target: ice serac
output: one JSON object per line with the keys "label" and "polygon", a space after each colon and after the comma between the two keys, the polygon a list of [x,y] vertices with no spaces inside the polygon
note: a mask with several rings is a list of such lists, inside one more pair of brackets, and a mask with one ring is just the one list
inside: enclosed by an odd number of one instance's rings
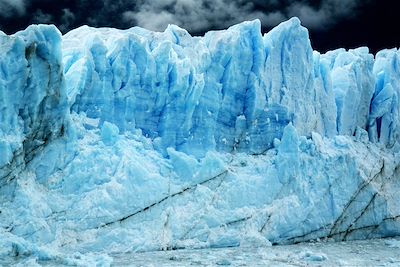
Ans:
{"label": "ice serac", "polygon": [[[307,30],[296,17],[262,35],[259,21],[244,22],[226,30],[209,32],[203,37],[193,37],[184,29],[171,25],[163,32],[153,32],[136,27],[127,30],[81,27],[62,36],[53,26],[33,26],[12,36],[0,35],[0,167],[1,175],[0,208],[0,258],[27,255],[57,261],[75,253],[138,251],[166,249],[236,246],[259,246],[300,242],[320,238],[344,240],[400,235],[400,154],[399,133],[400,53],[396,49],[380,51],[375,57],[365,48],[349,50],[340,49],[323,54],[312,50]],[[82,265],[83,255],[67,261]]]}
{"label": "ice serac", "polygon": [[392,49],[390,50],[384,50],[377,53],[373,71],[376,78],[375,81],[375,89],[371,105],[371,110],[369,118],[369,130],[371,140],[394,145],[399,139],[400,119],[399,115],[400,109],[399,101],[400,91],[400,50]]}
{"label": "ice serac", "polygon": [[0,33],[0,154],[0,188],[19,175],[19,171],[23,170],[26,164],[34,158],[36,152],[56,137],[63,135],[64,118],[67,113],[66,97],[63,85],[64,80],[61,56],[61,33],[53,26],[32,26],[23,31],[11,36]]}
{"label": "ice serac", "polygon": [[323,60],[327,61],[331,70],[332,88],[335,96],[335,100],[337,111],[337,133],[343,135],[353,135],[357,127],[367,129],[371,101],[374,90],[374,76],[372,72],[374,61],[373,55],[369,53],[366,47],[348,51],[341,49],[329,52],[323,56]]}

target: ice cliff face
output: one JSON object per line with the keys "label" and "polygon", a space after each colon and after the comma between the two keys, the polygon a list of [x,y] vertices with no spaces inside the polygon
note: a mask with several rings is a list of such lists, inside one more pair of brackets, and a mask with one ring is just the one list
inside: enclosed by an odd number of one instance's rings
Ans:
{"label": "ice cliff face", "polygon": [[[126,31],[81,28],[67,34],[64,38],[64,61],[68,92],[73,111],[85,113],[89,116],[114,123],[123,131],[139,128],[145,135],[150,137],[161,150],[170,147],[198,156],[204,156],[205,151],[212,150],[231,152],[235,149],[253,154],[260,153],[272,147],[274,138],[280,138],[284,128],[291,120],[301,134],[310,135],[313,130],[331,136],[336,135],[336,108],[330,80],[323,80],[320,71],[328,68],[317,63],[314,67],[314,58],[307,31],[298,20],[294,19],[261,37],[259,21],[249,22],[232,27],[228,32],[208,32],[204,38],[192,37],[184,30],[172,25],[163,33],[155,33],[136,28]],[[321,105],[316,108],[315,101]],[[368,67],[372,68],[372,59]]]}
{"label": "ice cliff face", "polygon": [[[235,149],[254,154],[260,153],[272,147],[274,138],[280,138],[284,127],[291,121],[301,135],[310,136],[313,131],[329,137],[337,135],[354,135],[358,127],[368,131],[373,142],[394,143],[399,118],[397,114],[398,106],[396,98],[399,88],[381,90],[379,86],[397,86],[398,82],[387,77],[396,76],[396,67],[382,66],[391,60],[380,54],[379,65],[374,67],[374,57],[364,48],[348,51],[341,49],[322,55],[312,51],[307,31],[297,19],[292,19],[262,36],[259,21],[248,22],[232,27],[227,31],[207,33],[203,38],[191,37],[186,31],[171,25],[164,33],[155,33],[136,28],[125,31],[81,28],[64,35],[64,61],[68,95],[73,112],[84,112],[90,117],[112,122],[123,132],[138,128],[147,136],[155,140],[155,144],[163,150],[169,146],[190,154],[204,156],[205,151],[214,150],[231,152]],[[383,117],[382,111],[391,114],[388,123],[378,123]],[[397,58],[397,51],[392,51],[387,57]]]}
{"label": "ice cliff face", "polygon": [[397,49],[380,51],[375,57],[365,48],[350,50],[339,49],[322,55],[312,49],[307,31],[295,17],[262,36],[259,21],[247,22],[232,27],[225,31],[209,32],[203,37],[194,37],[176,26],[170,26],[161,34],[138,28],[122,30],[81,27],[61,37],[57,29],[49,26],[33,26],[12,36],[0,35],[0,236],[0,255],[38,254],[42,257],[57,257],[63,252],[92,252],[228,246],[299,242],[317,238],[354,239],[398,235],[400,231],[400,209],[398,191],[400,187],[399,127],[400,55]]}
{"label": "ice cliff face", "polygon": [[57,28],[49,26],[30,26],[26,31],[17,33],[13,36],[0,35],[1,52],[0,65],[0,183],[2,187],[19,175],[19,171],[25,168],[26,164],[32,160],[36,153],[54,138],[63,135],[64,119],[68,109],[63,83],[64,79],[61,58],[61,38]]}

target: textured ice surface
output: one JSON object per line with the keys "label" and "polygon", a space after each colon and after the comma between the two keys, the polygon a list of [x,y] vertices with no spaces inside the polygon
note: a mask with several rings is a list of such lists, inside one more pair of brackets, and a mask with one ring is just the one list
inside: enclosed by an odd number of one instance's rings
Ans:
{"label": "textured ice surface", "polygon": [[24,168],[27,163],[34,157],[35,152],[53,139],[63,134],[63,121],[68,109],[66,99],[63,82],[63,71],[61,59],[61,36],[55,26],[31,26],[24,31],[11,36],[0,34],[0,145],[0,186],[2,187],[15,177],[17,171]]}
{"label": "textured ice surface", "polygon": [[106,264],[110,258],[91,253],[241,246],[248,247],[293,243],[320,238],[347,240],[400,235],[400,154],[399,133],[400,53],[396,49],[380,51],[375,57],[364,48],[346,51],[341,49],[322,54],[312,50],[307,30],[294,17],[262,36],[259,21],[245,22],[223,31],[209,32],[203,37],[192,37],[184,30],[172,25],[161,33],[135,28],[123,30],[82,27],[61,36],[56,28],[49,26],[33,26],[12,36],[0,35],[0,256],[34,256],[41,259],[65,259],[65,254],[90,258],[93,264]]}

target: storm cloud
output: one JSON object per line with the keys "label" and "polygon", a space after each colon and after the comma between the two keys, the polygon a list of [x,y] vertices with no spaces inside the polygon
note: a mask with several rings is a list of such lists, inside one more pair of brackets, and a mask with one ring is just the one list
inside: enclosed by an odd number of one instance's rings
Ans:
{"label": "storm cloud", "polygon": [[291,17],[298,16],[305,26],[313,30],[324,30],[333,25],[342,18],[356,15],[358,7],[365,1],[355,0],[349,1],[335,0],[313,1],[283,1],[271,0],[267,1],[221,0],[142,0],[135,10],[127,11],[123,13],[123,19],[128,22],[153,30],[162,30],[169,24],[176,24],[192,32],[202,32],[208,29],[225,28],[233,24],[246,20],[260,19],[264,27],[271,27]]}
{"label": "storm cloud", "polygon": [[26,5],[25,0],[0,0],[0,17],[9,18],[15,16],[21,16],[25,15],[26,11]]}
{"label": "storm cloud", "polygon": [[140,26],[151,30],[162,31],[170,24],[175,24],[193,33],[202,33],[211,29],[221,29],[246,20],[260,19],[264,27],[272,27],[289,18],[295,16],[299,17],[305,26],[312,30],[325,30],[332,26],[343,17],[355,16],[359,7],[366,4],[366,1],[356,0],[324,0],[320,1],[310,0],[302,0],[298,1],[290,0],[253,0],[249,1],[241,0],[141,0],[134,1],[122,0],[93,0],[71,1],[63,0],[59,1],[43,0],[0,0],[0,27],[7,28],[6,22],[10,22],[10,19],[22,19],[30,23],[54,23],[64,32],[81,25],[86,24],[93,26],[106,26],[124,28],[135,26]]}
{"label": "storm cloud", "polygon": [[[10,34],[25,28],[30,24],[37,24],[41,23],[54,24],[64,33],[82,25],[87,25],[97,27],[111,27],[123,29],[138,26],[157,31],[162,31],[170,24],[175,24],[186,29],[193,35],[201,35],[210,30],[223,29],[240,22],[247,20],[259,19],[262,24],[262,31],[266,32],[281,22],[295,16],[299,17],[303,25],[309,29],[314,48],[324,51],[338,47],[345,47],[350,48],[367,45],[371,47],[373,52],[384,47],[398,46],[400,42],[397,24],[398,19],[399,1],[359,0],[0,0],[0,30]],[[382,30],[390,28],[390,31]]]}

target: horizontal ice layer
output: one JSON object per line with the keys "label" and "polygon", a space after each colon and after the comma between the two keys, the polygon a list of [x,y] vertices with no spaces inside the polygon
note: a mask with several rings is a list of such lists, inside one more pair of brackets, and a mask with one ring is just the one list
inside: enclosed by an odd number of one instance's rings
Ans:
{"label": "horizontal ice layer", "polygon": [[307,31],[295,18],[261,36],[259,21],[241,23],[225,31],[209,32],[203,37],[192,37],[184,30],[172,25],[162,34],[137,28],[127,30],[80,28],[62,37],[55,27],[33,26],[13,36],[1,35],[0,52],[0,170],[3,176],[0,193],[0,256],[32,255],[59,259],[63,254],[139,250],[291,243],[319,238],[342,240],[400,235],[399,188],[399,85],[399,53],[397,49],[380,51],[375,58],[364,48],[347,51],[340,49],[322,55],[312,50]]}
{"label": "horizontal ice layer", "polygon": [[8,36],[0,32],[0,167],[0,187],[9,180],[13,179],[34,156],[35,151],[43,145],[49,142],[56,136],[63,134],[63,124],[64,118],[67,113],[66,98],[63,82],[64,77],[61,59],[61,36],[58,30],[53,26],[42,26],[30,26],[24,31]]}

